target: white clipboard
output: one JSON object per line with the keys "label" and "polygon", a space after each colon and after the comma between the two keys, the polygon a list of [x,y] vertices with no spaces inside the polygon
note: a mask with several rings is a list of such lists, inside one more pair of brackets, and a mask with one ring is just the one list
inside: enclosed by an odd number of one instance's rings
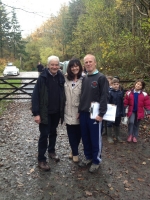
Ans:
{"label": "white clipboard", "polygon": [[[116,105],[108,104],[107,105],[107,110],[104,116],[103,115],[103,120],[110,121],[114,122],[116,117],[116,111],[117,107]],[[100,106],[101,105],[97,102],[92,102],[91,104],[90,113],[90,117],[91,119],[95,119],[96,117],[97,115],[98,117]]]}

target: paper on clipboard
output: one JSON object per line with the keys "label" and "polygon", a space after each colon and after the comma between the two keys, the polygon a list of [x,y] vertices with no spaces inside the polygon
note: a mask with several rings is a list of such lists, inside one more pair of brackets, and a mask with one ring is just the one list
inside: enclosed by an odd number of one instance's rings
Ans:
{"label": "paper on clipboard", "polygon": [[[107,110],[104,116],[103,115],[103,120],[110,121],[115,121],[116,114],[116,110],[117,106],[116,105],[108,104],[107,105]],[[92,102],[91,104],[90,113],[90,117],[91,119],[95,119],[96,117],[97,115],[98,117],[100,105],[98,102]]]}

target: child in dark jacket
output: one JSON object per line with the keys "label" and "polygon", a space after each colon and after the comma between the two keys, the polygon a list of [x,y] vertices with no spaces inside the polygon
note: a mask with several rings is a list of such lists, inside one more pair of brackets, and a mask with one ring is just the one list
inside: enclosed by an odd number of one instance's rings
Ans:
{"label": "child in dark jacket", "polygon": [[[107,135],[107,121],[103,120],[102,123],[102,135]],[[112,87],[112,84],[113,76],[106,76],[107,79],[109,84],[108,91],[110,91]]]}
{"label": "child in dark jacket", "polygon": [[107,122],[107,139],[109,143],[114,143],[112,136],[112,128],[114,125],[115,136],[118,141],[119,142],[123,142],[121,138],[120,137],[120,129],[121,117],[125,116],[124,115],[124,111],[123,98],[123,93],[120,89],[120,87],[119,80],[115,78],[112,81],[112,87],[109,92],[109,103],[112,104],[113,104],[117,106],[115,122]]}
{"label": "child in dark jacket", "polygon": [[147,117],[150,118],[150,99],[147,94],[147,93],[142,91],[145,87],[145,82],[142,80],[137,80],[135,83],[134,88],[133,90],[127,91],[125,97],[124,101],[124,105],[126,108],[128,107],[127,117],[129,117],[128,130],[128,136],[127,141],[136,143],[137,141],[138,134],[140,122],[144,117],[144,109],[145,109],[147,113]]}

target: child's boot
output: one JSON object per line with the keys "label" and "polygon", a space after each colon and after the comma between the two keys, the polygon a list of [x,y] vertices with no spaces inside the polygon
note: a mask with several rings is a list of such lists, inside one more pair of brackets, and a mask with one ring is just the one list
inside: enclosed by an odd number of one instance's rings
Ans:
{"label": "child's boot", "polygon": [[112,136],[112,127],[107,127],[107,141],[111,144],[115,143],[114,142]]}
{"label": "child's boot", "polygon": [[102,136],[103,135],[107,135],[107,122],[106,121],[102,122],[104,123],[103,128]]}
{"label": "child's boot", "polygon": [[122,143],[123,141],[120,137],[120,127],[115,126],[117,127],[115,127],[115,132],[116,138],[118,142]]}

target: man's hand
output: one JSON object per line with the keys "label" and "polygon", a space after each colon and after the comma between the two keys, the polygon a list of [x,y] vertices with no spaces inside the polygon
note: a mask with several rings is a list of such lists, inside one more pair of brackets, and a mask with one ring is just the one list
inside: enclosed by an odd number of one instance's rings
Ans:
{"label": "man's hand", "polygon": [[39,124],[41,123],[41,120],[40,115],[38,115],[34,117],[34,121]]}
{"label": "man's hand", "polygon": [[79,119],[80,113],[77,113],[77,119]]}
{"label": "man's hand", "polygon": [[98,116],[96,116],[95,120],[100,122],[104,119],[102,117]]}

